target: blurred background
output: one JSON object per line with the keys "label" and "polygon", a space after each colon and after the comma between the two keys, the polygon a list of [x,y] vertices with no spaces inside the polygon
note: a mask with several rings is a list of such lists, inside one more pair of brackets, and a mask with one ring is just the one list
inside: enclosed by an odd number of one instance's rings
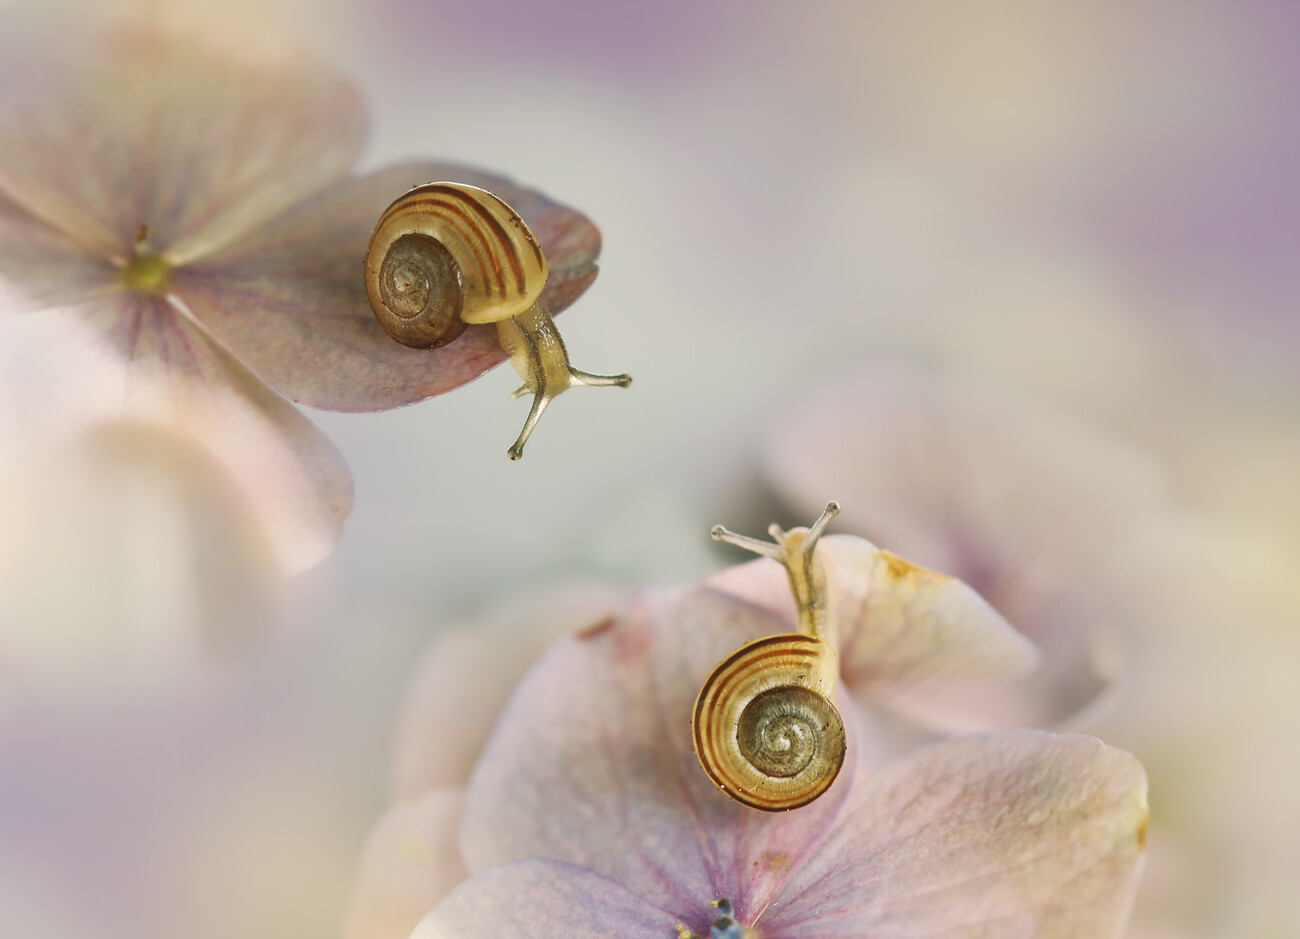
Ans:
{"label": "blurred background", "polygon": [[[1153,860],[1133,929],[1141,936],[1292,936],[1300,858],[1273,832],[1297,830],[1299,602],[1293,560],[1300,559],[1300,190],[1299,7],[1269,0],[921,0],[874,2],[507,0],[284,0],[264,5],[358,83],[372,107],[367,170],[407,157],[444,157],[508,174],[588,213],[605,235],[600,279],[560,323],[577,367],[634,375],[630,391],[578,391],[548,412],[520,465],[504,458],[526,410],[500,369],[450,395],[381,415],[310,414],[344,453],[355,477],[356,505],[337,550],[316,568],[284,583],[246,543],[243,510],[207,468],[167,440],[89,442],[58,501],[84,507],[72,523],[43,525],[26,492],[2,497],[5,633],[0,650],[0,920],[13,935],[110,939],[335,937],[365,833],[387,803],[394,724],[413,662],[431,635],[505,600],[578,576],[634,585],[695,578],[736,559],[707,540],[714,522],[745,531],[808,522],[764,467],[782,418],[827,380],[902,357],[992,382],[1151,464],[1197,549],[1166,533],[1159,576],[1142,567],[1125,590],[1162,590],[1161,628],[1128,643],[1158,669],[1161,683],[1117,691],[1112,713],[1089,728],[1135,751],[1153,773]],[[1164,763],[1140,746],[1167,730],[1202,745]],[[0,0],[0,31],[46,15],[47,3]],[[1216,782],[1202,802],[1158,797],[1203,770]]]}

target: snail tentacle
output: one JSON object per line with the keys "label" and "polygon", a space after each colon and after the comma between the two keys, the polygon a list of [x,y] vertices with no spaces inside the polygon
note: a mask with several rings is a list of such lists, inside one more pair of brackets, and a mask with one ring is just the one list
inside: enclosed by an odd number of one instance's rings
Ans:
{"label": "snail tentacle", "polygon": [[571,383],[575,385],[592,386],[608,386],[629,387],[632,381],[631,375],[626,374],[612,375],[601,375],[570,368]]}
{"label": "snail tentacle", "polygon": [[719,524],[710,531],[713,538],[776,560],[786,568],[798,612],[800,632],[817,637],[829,632],[829,607],[826,596],[825,575],[815,563],[815,549],[830,520],[840,513],[838,502],[830,501],[819,517],[809,528],[797,528],[785,533],[775,522],[769,527],[772,543],[733,533]]}
{"label": "snail tentacle", "polygon": [[523,313],[498,323],[498,335],[524,385],[514,396],[518,398],[532,392],[534,399],[529,415],[517,440],[508,450],[509,457],[515,461],[522,456],[523,448],[544,410],[555,397],[572,387],[579,385],[615,385],[626,388],[632,380],[629,375],[604,376],[578,371],[570,365],[566,347],[544,302],[538,299]]}
{"label": "snail tentacle", "polygon": [[721,525],[715,525],[711,530],[711,536],[713,540],[731,544],[781,562],[783,556],[779,544],[773,544],[732,532]]}
{"label": "snail tentacle", "polygon": [[523,456],[523,448],[545,409],[554,398],[550,396],[536,395],[534,399],[528,416],[518,438],[508,451],[509,458],[516,461]]}

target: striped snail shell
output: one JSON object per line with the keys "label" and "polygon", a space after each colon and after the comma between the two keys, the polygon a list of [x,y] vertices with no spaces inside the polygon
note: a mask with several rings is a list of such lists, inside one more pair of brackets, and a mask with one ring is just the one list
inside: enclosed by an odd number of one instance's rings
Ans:
{"label": "striped snail shell", "polygon": [[497,323],[523,313],[537,301],[548,278],[548,266],[540,245],[528,226],[505,202],[488,191],[459,183],[437,182],[413,188],[393,202],[382,215],[373,232],[365,262],[365,282],[370,305],[383,328],[402,345],[430,349],[455,340],[471,324]]}
{"label": "striped snail shell", "polygon": [[781,811],[802,807],[817,798],[831,786],[843,765],[847,745],[843,721],[831,701],[836,675],[827,673],[827,661],[835,661],[822,640],[799,634],[779,634],[750,642],[718,665],[698,694],[692,725],[697,756],[709,778],[735,800],[762,811]]}

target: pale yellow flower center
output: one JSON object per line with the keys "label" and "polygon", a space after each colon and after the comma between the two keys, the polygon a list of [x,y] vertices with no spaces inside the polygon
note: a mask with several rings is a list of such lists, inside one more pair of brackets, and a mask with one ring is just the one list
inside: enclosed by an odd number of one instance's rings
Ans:
{"label": "pale yellow flower center", "polygon": [[126,288],[162,296],[167,294],[172,264],[163,256],[138,248],[121,270],[121,279]]}

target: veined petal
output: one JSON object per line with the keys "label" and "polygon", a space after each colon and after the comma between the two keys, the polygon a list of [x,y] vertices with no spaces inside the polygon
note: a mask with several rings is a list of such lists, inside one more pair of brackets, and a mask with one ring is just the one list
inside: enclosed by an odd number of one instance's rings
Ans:
{"label": "veined petal", "polygon": [[493,867],[460,886],[422,920],[410,939],[476,939],[487,936],[527,939],[671,939],[681,918],[655,906],[617,884],[593,872],[571,864],[546,860],[523,860]]}
{"label": "veined petal", "polygon": [[178,262],[191,260],[258,226],[347,172],[358,156],[366,119],[359,95],[348,82],[305,53],[260,58],[224,56],[211,46],[143,26],[119,24],[98,34],[91,45],[71,38],[39,75],[26,76],[19,93],[6,95],[0,105],[0,190],[70,239],[108,257],[123,261],[146,228],[151,247]]}
{"label": "veined petal", "polygon": [[0,193],[0,314],[31,311],[67,305],[113,289],[118,285],[118,270],[104,258],[70,241]]}
{"label": "veined petal", "polygon": [[747,640],[783,631],[782,624],[756,608],[710,590],[690,588],[641,595],[627,616],[596,631],[558,642],[521,683],[471,779],[461,846],[471,870],[479,871],[501,862],[532,857],[568,861],[598,872],[665,910],[705,910],[712,899],[729,898],[742,918],[753,917],[808,857],[836,817],[853,778],[857,744],[851,714],[844,714],[851,755],[832,788],[811,804],[786,813],[764,813],[733,802],[710,782],[691,748],[691,717],[698,690],[715,665]]}
{"label": "veined petal", "polygon": [[450,890],[470,876],[458,849],[458,837],[465,790],[460,785],[435,788],[414,801],[396,804],[377,822],[366,842],[347,917],[344,939],[406,939],[419,921]]}
{"label": "veined petal", "polygon": [[22,449],[11,457],[27,461],[51,454],[95,424],[124,421],[167,430],[212,456],[259,518],[272,555],[282,569],[296,571],[317,562],[336,542],[352,504],[351,478],[338,450],[295,408],[267,388],[163,298],[120,291],[101,300],[8,321],[3,345],[6,357],[3,419],[10,425],[0,439]]}
{"label": "veined petal", "polygon": [[398,725],[394,757],[393,786],[395,799],[413,799],[432,787],[466,783],[516,684],[556,638],[600,623],[619,612],[628,599],[625,591],[597,583],[575,583],[538,595],[511,600],[464,627],[442,630],[432,641],[416,669]]}
{"label": "veined petal", "polygon": [[203,262],[174,272],[173,287],[204,326],[270,385],[296,402],[328,410],[369,411],[401,406],[455,389],[505,360],[494,326],[472,326],[455,342],[433,350],[410,349],[393,340],[378,323],[366,297],[363,264],[370,236],[383,210],[409,188],[438,179],[464,182],[491,190],[516,209],[538,237],[551,268],[543,298],[554,314],[571,304],[595,279],[600,233],[585,216],[501,177],[453,164],[420,162],[404,164],[341,182],[322,195]]}
{"label": "veined petal", "polygon": [[1127,917],[1138,872],[1148,815],[1145,774],[1135,759],[1092,738],[1029,732],[1010,732],[943,742],[905,758],[858,782],[831,837],[788,884],[760,922],[765,934],[801,939],[870,935],[874,939],[905,939],[921,935],[969,939],[1032,937],[1039,939],[1099,939],[1118,936]]}

